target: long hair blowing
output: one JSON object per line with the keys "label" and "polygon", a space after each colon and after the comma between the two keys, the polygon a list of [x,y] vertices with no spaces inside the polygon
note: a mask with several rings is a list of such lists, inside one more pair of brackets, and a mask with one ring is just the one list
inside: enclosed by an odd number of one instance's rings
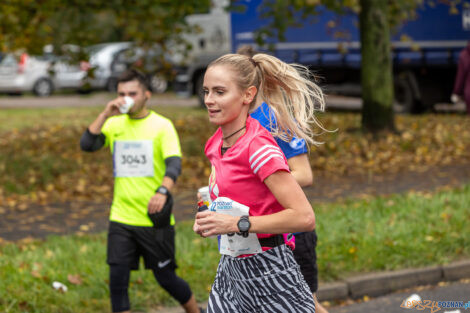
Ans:
{"label": "long hair blowing", "polygon": [[271,133],[285,141],[291,141],[293,136],[304,139],[307,143],[317,145],[321,143],[313,139],[316,135],[311,128],[316,127],[325,130],[315,115],[315,111],[323,111],[325,106],[324,96],[322,90],[314,81],[314,77],[305,66],[294,64],[288,64],[275,57],[259,52],[252,57],[239,54],[227,54],[212,62],[209,66],[222,65],[228,65],[236,73],[235,78],[238,86],[242,91],[251,86],[255,86],[259,92],[250,105],[256,104],[256,97],[261,96],[266,103],[272,108],[277,124],[270,117],[271,127]]}

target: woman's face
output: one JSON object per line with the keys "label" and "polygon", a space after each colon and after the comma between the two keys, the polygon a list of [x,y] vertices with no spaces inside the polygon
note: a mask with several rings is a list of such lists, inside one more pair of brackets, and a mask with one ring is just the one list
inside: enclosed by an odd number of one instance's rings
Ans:
{"label": "woman's face", "polygon": [[204,101],[209,113],[209,121],[214,124],[221,126],[229,123],[244,115],[246,118],[249,105],[245,104],[246,100],[245,93],[240,90],[235,81],[235,73],[229,66],[223,65],[216,65],[208,68],[205,73],[203,87],[204,97]]}

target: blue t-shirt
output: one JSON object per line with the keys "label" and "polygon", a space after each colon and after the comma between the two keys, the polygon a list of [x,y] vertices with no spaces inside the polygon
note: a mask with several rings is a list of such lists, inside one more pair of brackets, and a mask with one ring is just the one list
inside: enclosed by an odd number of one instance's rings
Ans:
{"label": "blue t-shirt", "polygon": [[[277,143],[286,157],[288,159],[301,154],[307,153],[307,147],[304,139],[300,139],[295,137],[289,142],[283,141],[282,139],[274,137]],[[276,119],[274,113],[268,105],[264,101],[252,114],[251,112],[251,117],[257,120],[264,127],[271,132],[272,126],[276,127]]]}

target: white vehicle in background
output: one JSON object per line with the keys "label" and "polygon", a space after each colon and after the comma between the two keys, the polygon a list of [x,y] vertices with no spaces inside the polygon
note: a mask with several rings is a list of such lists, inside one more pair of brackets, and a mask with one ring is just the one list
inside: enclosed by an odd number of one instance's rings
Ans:
{"label": "white vehicle in background", "polygon": [[201,104],[203,104],[202,87],[204,73],[208,64],[220,56],[231,52],[231,38],[230,15],[225,9],[229,4],[229,0],[212,0],[212,5],[209,11],[198,14],[190,15],[186,17],[187,22],[195,28],[199,28],[200,32],[184,35],[185,40],[192,44],[192,48],[186,57],[180,53],[173,53],[172,60],[176,74],[173,84],[174,91],[181,95],[187,97],[195,94],[199,97]]}
{"label": "white vehicle in background", "polygon": [[[158,45],[153,45],[147,49],[134,45],[129,47],[118,52],[113,59],[110,66],[111,71],[111,75],[108,79],[106,89],[111,92],[115,92],[117,88],[117,82],[120,75],[125,71],[131,68],[136,68],[141,70],[147,77],[151,91],[155,93],[162,93],[166,91],[169,85],[168,76],[165,75],[166,71],[171,71],[171,62],[166,54],[162,56],[162,48]],[[161,56],[166,59],[162,61]]]}
{"label": "white vehicle in background", "polygon": [[81,90],[83,86],[86,73],[87,65],[85,61],[80,65],[70,65],[59,57],[51,56],[45,57],[33,56],[23,53],[19,56],[10,53],[3,56],[0,62],[0,93],[19,94],[26,92],[32,92],[38,96],[49,96],[56,90],[64,89]]}
{"label": "white vehicle in background", "polygon": [[90,56],[89,62],[93,72],[90,78],[90,84],[93,89],[100,89],[111,90],[114,88],[109,85],[115,83],[110,80],[112,76],[112,64],[116,56],[123,51],[132,47],[132,42],[113,42],[111,43],[103,43],[87,47],[85,50]]}
{"label": "white vehicle in background", "polygon": [[92,73],[90,79],[90,84],[93,89],[104,89],[115,93],[118,78],[124,71],[140,63],[144,66],[143,72],[147,75],[151,90],[156,93],[161,93],[165,92],[168,86],[168,82],[160,72],[161,68],[158,63],[157,55],[161,52],[160,48],[156,45],[145,51],[132,42],[114,42],[110,43],[104,43],[91,46],[85,49],[90,56],[90,65],[92,69]]}

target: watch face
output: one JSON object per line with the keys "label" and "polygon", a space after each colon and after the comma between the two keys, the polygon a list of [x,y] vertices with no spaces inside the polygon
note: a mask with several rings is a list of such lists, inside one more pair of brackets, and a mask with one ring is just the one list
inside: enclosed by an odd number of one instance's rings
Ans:
{"label": "watch face", "polygon": [[247,231],[249,229],[250,223],[250,222],[244,219],[242,219],[243,220],[240,220],[238,225],[239,225],[240,232],[241,231]]}

